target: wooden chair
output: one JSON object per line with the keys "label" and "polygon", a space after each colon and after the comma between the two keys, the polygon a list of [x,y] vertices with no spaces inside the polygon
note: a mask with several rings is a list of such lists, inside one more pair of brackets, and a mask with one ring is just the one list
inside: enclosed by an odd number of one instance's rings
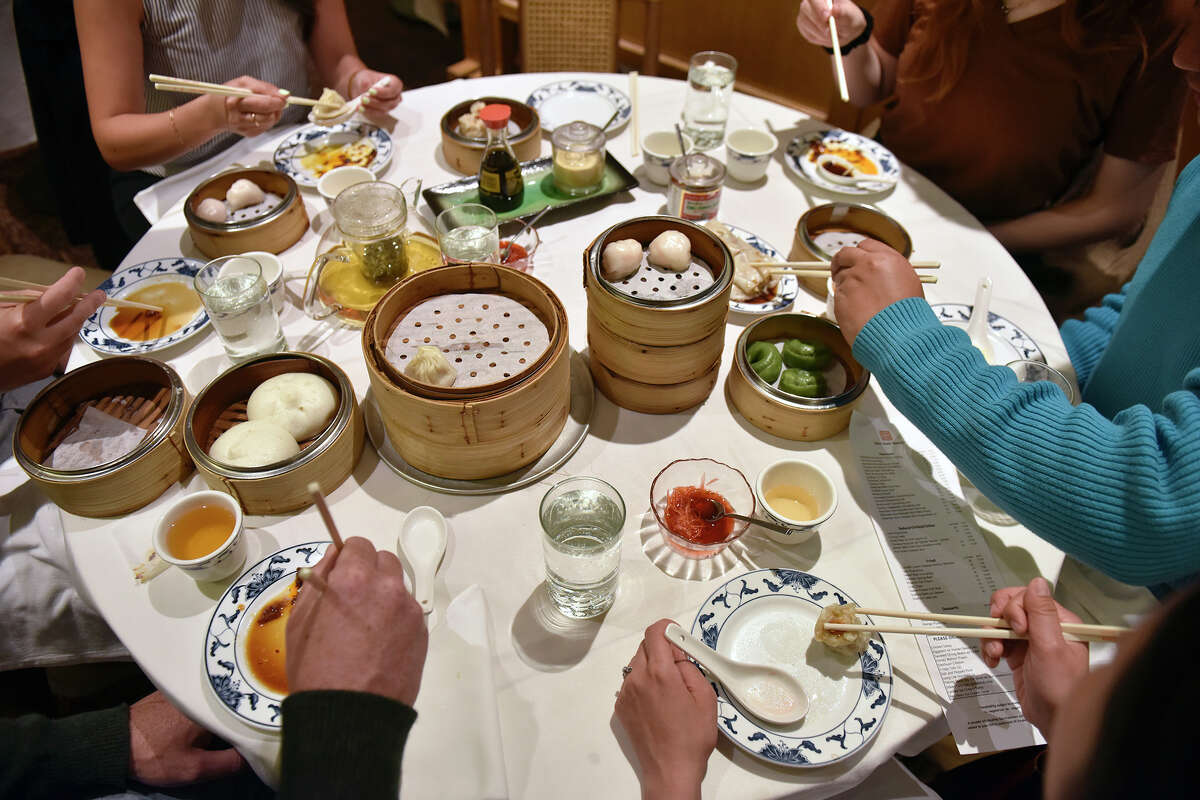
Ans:
{"label": "wooden chair", "polygon": [[643,42],[639,44],[619,40],[620,0],[461,0],[465,60],[448,68],[450,77],[460,77],[499,74],[504,63],[501,30],[501,20],[515,21],[519,27],[520,67],[525,72],[564,71],[616,72],[619,50],[641,50],[641,72],[651,75],[658,74],[661,5],[660,0],[625,0],[644,6]]}

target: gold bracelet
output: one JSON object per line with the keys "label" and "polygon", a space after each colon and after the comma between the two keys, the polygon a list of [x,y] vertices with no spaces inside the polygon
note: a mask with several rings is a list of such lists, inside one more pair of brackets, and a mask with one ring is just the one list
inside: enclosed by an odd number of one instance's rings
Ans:
{"label": "gold bracelet", "polygon": [[354,78],[360,73],[367,70],[367,67],[363,67],[358,69],[351,73],[347,81],[346,89],[347,88],[346,99],[352,99],[354,95],[352,91],[352,83]]}
{"label": "gold bracelet", "polygon": [[177,138],[183,147],[187,148],[188,147],[187,143],[181,134],[176,124],[174,116],[174,109],[170,109],[168,113],[169,122]]}

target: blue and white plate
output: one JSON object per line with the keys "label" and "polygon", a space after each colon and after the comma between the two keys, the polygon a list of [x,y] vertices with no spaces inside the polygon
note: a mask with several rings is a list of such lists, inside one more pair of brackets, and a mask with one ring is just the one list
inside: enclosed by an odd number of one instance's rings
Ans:
{"label": "blue and white plate", "polygon": [[561,125],[580,119],[601,127],[616,111],[616,119],[604,130],[610,135],[620,129],[631,117],[632,107],[629,97],[623,92],[606,83],[590,80],[565,80],[542,86],[532,92],[525,102],[538,111],[543,131],[551,132]]}
{"label": "blue and white plate", "polygon": [[[989,343],[992,349],[994,362],[1002,365],[1018,360],[1031,360],[1045,363],[1045,357],[1036,342],[1014,323],[993,312],[988,313],[989,334]],[[931,304],[931,308],[942,323],[965,329],[972,313],[973,306],[969,304],[953,303]]]}
{"label": "blue and white plate", "polygon": [[392,159],[393,145],[391,137],[385,129],[364,122],[352,121],[332,126],[306,125],[287,137],[275,150],[273,158],[276,169],[290,176],[300,186],[315,187],[322,174],[333,166],[319,173],[304,166],[301,162],[304,157],[329,145],[353,146],[357,143],[364,140],[374,148],[374,157],[366,164],[353,160],[346,163],[367,167],[378,179]]}
{"label": "blue and white plate", "polygon": [[[886,147],[873,140],[854,133],[835,128],[823,131],[814,131],[797,136],[787,145],[784,162],[788,169],[802,180],[825,192],[851,196],[877,195],[891,190],[900,177],[901,171],[900,162]],[[823,171],[811,156],[816,142],[828,147],[843,148],[856,151],[875,165],[879,174],[889,180],[876,183],[848,184],[834,182],[823,175]]]}
{"label": "blue and white plate", "polygon": [[244,722],[261,729],[278,730],[282,727],[281,708],[283,696],[262,686],[250,669],[245,649],[247,634],[259,610],[268,603],[287,595],[296,573],[301,567],[315,567],[331,542],[321,541],[296,545],[279,551],[257,563],[233,583],[221,598],[209,623],[204,642],[204,667],[208,683],[223,706]]}
{"label": "blue and white plate", "polygon": [[[793,275],[779,276],[774,295],[769,299],[758,303],[730,301],[730,308],[734,311],[750,314],[767,314],[782,310],[793,303],[799,291],[799,280]],[[786,262],[784,255],[771,244],[749,231],[734,225],[727,225],[732,233],[755,249],[763,256],[763,260]]]}
{"label": "blue and white plate", "polygon": [[[111,328],[111,321],[121,309],[103,306],[83,323],[79,335],[84,342],[99,352],[114,354],[135,354],[151,352],[174,345],[197,334],[210,325],[210,318],[201,304],[199,310],[183,327],[165,337],[144,341],[135,341],[121,337]],[[206,262],[179,257],[142,262],[117,271],[99,286],[110,299],[121,299],[136,291],[157,283],[168,282],[182,283],[192,290],[194,277]]]}
{"label": "blue and white plate", "polygon": [[787,767],[819,767],[845,759],[867,746],[880,727],[888,709],[893,689],[889,656],[881,635],[873,633],[865,650],[857,655],[839,653],[812,639],[817,619],[824,606],[854,602],[844,591],[809,573],[787,569],[761,569],[733,578],[717,589],[702,605],[690,632],[710,647],[735,659],[781,667],[796,676],[809,692],[810,711],[800,723],[790,726],[771,726],[746,713],[718,684],[717,728],[737,746],[766,761]]}

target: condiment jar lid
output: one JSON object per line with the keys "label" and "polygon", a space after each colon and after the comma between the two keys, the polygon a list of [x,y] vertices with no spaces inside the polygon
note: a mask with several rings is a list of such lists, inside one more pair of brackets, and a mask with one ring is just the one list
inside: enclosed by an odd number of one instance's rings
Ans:
{"label": "condiment jar lid", "polygon": [[352,186],[339,193],[333,204],[332,212],[339,229],[346,236],[365,239],[374,238],[397,232],[405,227],[407,219],[406,202],[400,189],[392,184],[382,181],[371,181]]}
{"label": "condiment jar lid", "polygon": [[479,111],[479,117],[484,123],[486,127],[493,129],[502,129],[506,127],[511,115],[511,108],[504,104],[495,103],[486,105]]}
{"label": "condiment jar lid", "polygon": [[578,120],[567,124],[561,125],[554,131],[551,138],[554,148],[558,150],[579,151],[597,151],[605,147],[606,139],[604,131],[596,125],[583,121]]}
{"label": "condiment jar lid", "polygon": [[671,163],[669,171],[673,180],[686,186],[715,186],[723,181],[725,174],[725,166],[715,159],[702,153],[693,153],[683,156],[679,156]]}

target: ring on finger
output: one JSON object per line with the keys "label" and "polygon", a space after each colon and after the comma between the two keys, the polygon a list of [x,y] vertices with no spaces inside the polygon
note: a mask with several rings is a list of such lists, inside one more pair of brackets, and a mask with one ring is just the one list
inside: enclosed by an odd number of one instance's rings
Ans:
{"label": "ring on finger", "polygon": [[624,680],[631,674],[633,670],[632,666],[627,665],[622,667],[621,671],[622,673],[622,680]]}

